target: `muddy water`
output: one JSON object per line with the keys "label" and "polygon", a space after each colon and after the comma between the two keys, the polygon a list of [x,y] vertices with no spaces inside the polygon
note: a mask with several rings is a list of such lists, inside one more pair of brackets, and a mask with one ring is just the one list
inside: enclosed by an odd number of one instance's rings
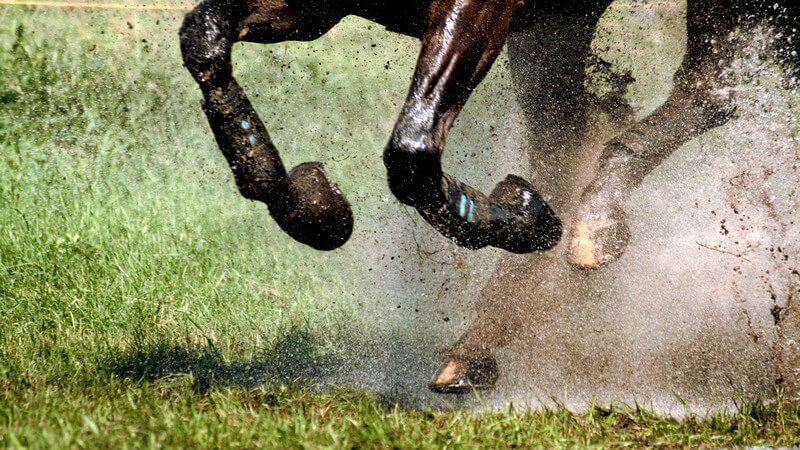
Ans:
{"label": "muddy water", "polygon": [[[565,241],[549,253],[510,257],[496,250],[464,251],[446,242],[411,212],[385,202],[375,226],[394,239],[376,241],[360,256],[374,270],[364,274],[363,335],[368,342],[344,379],[407,398],[457,406],[482,406],[562,404],[579,410],[591,402],[636,402],[667,414],[725,409],[743,395],[771,397],[781,387],[791,396],[800,394],[800,191],[799,95],[782,87],[778,68],[745,51],[733,66],[740,116],[684,146],[644,180],[627,205],[632,238],[624,257],[597,273],[577,270],[565,263]],[[631,116],[621,118],[597,105],[590,115],[588,135],[566,146],[530,135],[521,109],[511,92],[507,66],[502,60],[456,124],[444,165],[448,170],[487,191],[508,172],[528,175],[568,223],[580,192],[591,179],[601,145],[631,121],[643,117],[665,99],[683,53],[685,3],[661,7],[645,2],[633,7],[619,3],[603,17],[592,48],[619,73],[629,70],[635,80],[624,94]],[[424,389],[444,352],[476,318],[476,313],[519,325],[497,354],[502,372],[496,390],[477,396],[435,398]],[[587,83],[590,91],[602,96],[609,88],[595,75]],[[751,47],[757,50],[765,36],[760,34]]]}

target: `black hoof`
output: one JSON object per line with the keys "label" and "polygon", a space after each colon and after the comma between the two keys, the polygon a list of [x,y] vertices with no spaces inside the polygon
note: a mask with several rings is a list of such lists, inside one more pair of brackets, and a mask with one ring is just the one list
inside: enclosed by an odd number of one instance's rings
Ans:
{"label": "black hoof", "polygon": [[339,188],[325,173],[320,162],[308,162],[299,165],[289,172],[289,178],[297,195],[297,202],[295,207],[283,214],[273,212],[273,216],[284,231],[296,240],[313,248],[324,251],[336,249],[344,244],[352,234],[353,216],[349,202]]}
{"label": "black hoof", "polygon": [[450,356],[445,360],[427,387],[433,392],[443,394],[462,394],[471,392],[475,390],[483,390],[493,388],[499,375],[496,359],[489,354],[474,358],[458,358]]}
{"label": "black hoof", "polygon": [[558,243],[562,234],[562,226],[560,220],[549,206],[539,195],[533,186],[523,178],[513,175],[508,175],[505,180],[501,181],[490,194],[489,199],[501,207],[506,212],[506,219],[503,228],[499,230],[491,245],[514,253],[525,253],[550,249]]}

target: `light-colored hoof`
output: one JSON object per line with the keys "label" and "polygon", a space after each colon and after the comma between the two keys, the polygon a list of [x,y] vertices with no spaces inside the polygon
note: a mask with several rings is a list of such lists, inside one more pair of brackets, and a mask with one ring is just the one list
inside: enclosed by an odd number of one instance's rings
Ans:
{"label": "light-colored hoof", "polygon": [[461,394],[470,392],[475,389],[488,389],[493,388],[498,377],[498,368],[495,358],[489,354],[472,359],[465,359],[448,357],[439,369],[428,386],[432,392],[446,394]]}
{"label": "light-colored hoof", "polygon": [[[613,262],[623,254],[630,236],[623,214],[619,209],[611,209],[606,214],[590,216],[586,214],[582,215],[574,223],[570,234],[569,247],[567,258],[570,264],[576,267],[584,269],[598,269]],[[586,219],[587,215],[594,219]]]}
{"label": "light-colored hoof", "polygon": [[448,359],[442,366],[431,382],[432,385],[437,386],[451,385],[458,382],[459,374],[465,372],[459,368],[459,363],[453,359]]}
{"label": "light-colored hoof", "polygon": [[602,254],[602,250],[598,249],[595,239],[591,236],[588,221],[581,220],[576,222],[573,226],[569,247],[569,251],[567,256],[569,263],[576,267],[587,269],[596,269],[600,267],[600,258],[597,256]]}

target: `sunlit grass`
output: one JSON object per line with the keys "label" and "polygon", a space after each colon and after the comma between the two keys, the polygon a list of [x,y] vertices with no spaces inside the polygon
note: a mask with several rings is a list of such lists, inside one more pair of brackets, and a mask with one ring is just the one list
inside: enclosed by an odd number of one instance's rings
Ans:
{"label": "sunlit grass", "polygon": [[[9,304],[3,315],[3,345],[8,373],[43,375],[61,366],[52,362],[54,347],[76,345],[93,356],[130,346],[135,339],[156,341],[185,337],[194,343],[212,344],[230,354],[259,349],[299,323],[323,322],[343,312],[332,306],[343,283],[328,266],[303,263],[313,252],[292,243],[268,219],[264,206],[240,199],[206,128],[198,106],[199,96],[177,58],[169,62],[161,52],[123,47],[120,36],[105,36],[115,18],[37,11],[4,20],[2,61],[4,86],[0,134],[0,178],[9,181],[0,185],[0,296]],[[90,32],[64,45],[67,36],[88,20]],[[150,41],[175,42],[175,33],[150,37]],[[43,354],[43,358],[31,358],[33,351]]]}
{"label": "sunlit grass", "polygon": [[3,412],[3,445],[47,447],[85,446],[100,447],[150,447],[154,446],[217,447],[317,448],[321,446],[343,448],[500,447],[618,447],[663,446],[674,447],[768,445],[795,445],[799,443],[800,410],[779,405],[745,404],[737,414],[704,418],[665,419],[635,408],[612,410],[599,407],[579,415],[560,409],[529,413],[514,411],[513,406],[501,411],[476,414],[460,411],[413,410],[401,407],[390,398],[382,398],[347,390],[316,392],[304,388],[281,385],[248,389],[235,386],[217,385],[207,390],[198,389],[196,376],[190,374],[176,375],[143,382],[130,379],[98,379],[87,385],[67,383],[63,386],[21,385],[0,392],[0,406]]}
{"label": "sunlit grass", "polygon": [[[181,15],[169,12],[134,13],[0,7],[0,282],[0,447],[290,446],[389,447],[453,446],[800,445],[800,410],[790,405],[749,403],[733,416],[667,421],[635,408],[616,412],[599,408],[576,416],[562,409],[531,414],[509,410],[479,414],[407,409],[395,400],[346,390],[320,392],[304,387],[306,381],[326,376],[335,359],[351,317],[343,300],[349,280],[339,275],[337,254],[320,254],[289,241],[269,219],[264,206],[240,198],[202,117],[199,93],[179,61],[176,32]],[[349,21],[318,42],[275,46],[238,45],[236,70],[290,166],[311,158],[333,163],[332,173],[360,208],[384,177],[379,154],[404,95],[414,60],[414,41],[368,30],[363,22]]]}

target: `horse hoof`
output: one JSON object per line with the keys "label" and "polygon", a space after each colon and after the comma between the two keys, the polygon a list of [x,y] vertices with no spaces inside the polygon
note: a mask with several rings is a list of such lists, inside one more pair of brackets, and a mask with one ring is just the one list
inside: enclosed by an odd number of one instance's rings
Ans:
{"label": "horse hoof", "polygon": [[432,392],[443,394],[461,394],[470,392],[474,390],[483,390],[493,388],[499,375],[496,359],[490,354],[475,358],[458,358],[451,356],[446,359],[428,386]]}
{"label": "horse hoof", "polygon": [[321,162],[307,162],[299,165],[289,172],[289,178],[297,193],[298,201],[295,207],[285,215],[276,218],[282,229],[294,239],[313,248],[324,251],[336,249],[344,244],[349,238],[352,233],[353,223],[353,214],[349,203],[344,195],[338,187],[324,172]]}
{"label": "horse hoof", "polygon": [[557,244],[561,237],[562,231],[561,221],[550,207],[539,195],[533,186],[523,178],[513,175],[509,175],[497,185],[488,197],[506,212],[505,225],[491,245],[515,253],[525,253],[550,249]]}
{"label": "horse hoof", "polygon": [[579,216],[572,226],[568,255],[567,256],[569,263],[576,267],[586,269],[597,269],[612,262],[617,259],[623,254],[629,238],[629,230],[620,211],[592,215],[584,214]]}

